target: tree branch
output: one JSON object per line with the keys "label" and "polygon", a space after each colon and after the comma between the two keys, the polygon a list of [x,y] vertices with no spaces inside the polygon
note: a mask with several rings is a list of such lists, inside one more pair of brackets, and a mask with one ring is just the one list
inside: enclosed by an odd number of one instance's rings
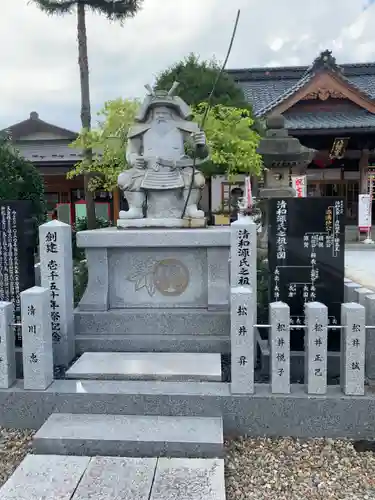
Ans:
{"label": "tree branch", "polygon": [[35,4],[44,12],[50,15],[62,15],[66,14],[71,13],[73,9],[77,2],[77,0],[29,0],[29,3]]}

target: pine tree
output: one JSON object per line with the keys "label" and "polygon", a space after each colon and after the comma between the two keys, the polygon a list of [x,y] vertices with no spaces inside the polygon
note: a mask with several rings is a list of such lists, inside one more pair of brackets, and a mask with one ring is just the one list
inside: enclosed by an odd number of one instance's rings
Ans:
{"label": "pine tree", "polygon": [[[122,23],[128,18],[134,17],[143,4],[143,0],[31,0],[31,2],[37,5],[41,10],[49,15],[61,15],[77,13],[78,63],[79,61],[81,93],[81,120],[82,128],[88,131],[91,131],[91,110],[90,97],[89,74],[86,22],[86,11],[90,10],[105,16],[108,20]],[[84,160],[85,164],[88,165],[87,171],[84,175],[84,183],[87,212],[88,229],[94,229],[96,225],[95,206],[93,192],[89,190],[90,180],[90,166],[92,162],[92,149],[86,147],[83,152]]]}

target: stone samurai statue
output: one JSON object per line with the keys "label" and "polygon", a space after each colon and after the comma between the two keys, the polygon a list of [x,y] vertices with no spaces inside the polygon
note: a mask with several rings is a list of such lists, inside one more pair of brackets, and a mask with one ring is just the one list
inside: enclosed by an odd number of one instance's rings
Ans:
{"label": "stone samurai statue", "polygon": [[118,225],[123,227],[136,226],[184,226],[182,215],[186,204],[185,219],[197,219],[205,222],[204,213],[196,207],[206,180],[198,170],[194,170],[194,178],[192,183],[194,151],[196,159],[195,166],[208,160],[209,154],[206,144],[206,137],[197,124],[191,121],[191,111],[188,105],[174,93],[178,85],[177,81],[169,91],[153,91],[150,86],[146,86],[148,93],[135,120],[136,124],[130,128],[128,135],[128,144],[125,158],[130,168],[119,175],[118,184],[123,191],[129,205],[129,211],[120,211]]}

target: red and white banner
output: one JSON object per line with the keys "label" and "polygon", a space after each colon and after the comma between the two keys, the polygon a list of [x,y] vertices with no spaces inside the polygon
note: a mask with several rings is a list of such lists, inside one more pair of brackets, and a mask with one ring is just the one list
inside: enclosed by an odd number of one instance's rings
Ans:
{"label": "red and white banner", "polygon": [[371,194],[360,194],[358,200],[358,227],[360,232],[367,232],[371,230],[372,220],[372,212],[371,208],[372,204],[372,199]]}
{"label": "red and white banner", "polygon": [[251,179],[248,175],[246,178],[245,176],[245,194],[246,208],[252,208],[253,204],[252,194]]}
{"label": "red and white banner", "polygon": [[293,176],[291,177],[292,181],[292,186],[293,188],[296,192],[296,197],[301,198],[303,198],[307,196],[307,182],[306,175],[302,175],[304,176]]}

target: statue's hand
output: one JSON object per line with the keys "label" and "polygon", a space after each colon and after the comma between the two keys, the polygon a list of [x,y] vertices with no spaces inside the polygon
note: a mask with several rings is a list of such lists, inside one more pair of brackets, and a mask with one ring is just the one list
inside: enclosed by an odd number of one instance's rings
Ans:
{"label": "statue's hand", "polygon": [[199,131],[192,134],[192,137],[195,145],[198,146],[204,146],[206,143],[206,137],[204,132],[203,131]]}
{"label": "statue's hand", "polygon": [[134,163],[134,167],[141,170],[145,168],[145,164],[146,164],[145,160],[143,156],[137,156]]}

